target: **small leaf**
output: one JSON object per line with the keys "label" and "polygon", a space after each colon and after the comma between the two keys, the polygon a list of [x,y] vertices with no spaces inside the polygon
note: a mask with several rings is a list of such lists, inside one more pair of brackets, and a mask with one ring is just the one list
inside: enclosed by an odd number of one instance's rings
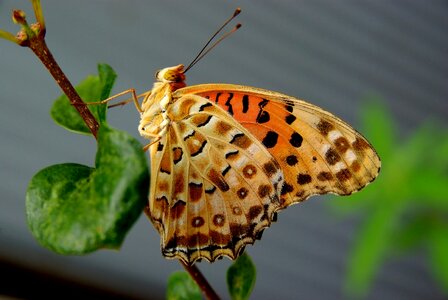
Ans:
{"label": "small leaf", "polygon": [[104,123],[100,128],[98,138],[98,149],[96,157],[96,169],[81,165],[69,163],[50,166],[37,173],[32,179],[27,190],[26,201],[26,207],[28,223],[33,234],[42,245],[56,252],[63,254],[84,254],[102,248],[117,248],[121,245],[127,231],[139,216],[147,200],[148,187],[149,179],[146,158],[140,144],[132,137],[124,132],[112,129]]}
{"label": "small leaf", "polygon": [[[98,67],[100,81],[102,85],[101,89],[101,93],[99,98],[97,98],[98,100],[93,99],[93,101],[103,100],[108,98],[115,82],[116,77],[116,73],[109,65],[105,64],[99,64]],[[98,110],[98,115],[100,123],[107,120],[106,119],[107,106],[106,104],[97,106]]]}
{"label": "small leaf", "polygon": [[18,43],[15,35],[13,35],[13,34],[0,29],[0,38],[8,40],[14,43]]}
{"label": "small leaf", "polygon": [[189,274],[183,271],[178,271],[171,274],[168,280],[167,294],[166,296],[167,300],[201,300],[202,298],[200,289],[190,276]]}
{"label": "small leaf", "polygon": [[[105,64],[98,64],[99,76],[90,75],[75,88],[85,103],[96,102],[106,99],[109,95],[116,77],[115,73],[111,67]],[[57,124],[71,131],[84,134],[92,134],[77,111],[71,104],[66,95],[61,95],[54,103],[51,109],[50,114]],[[106,119],[107,104],[95,104],[87,106],[92,113],[97,121],[102,124]]]}
{"label": "small leaf", "polygon": [[256,278],[256,269],[250,257],[245,252],[228,268],[227,273],[227,283],[230,295],[233,300],[243,300],[248,299],[250,295],[255,284]]}

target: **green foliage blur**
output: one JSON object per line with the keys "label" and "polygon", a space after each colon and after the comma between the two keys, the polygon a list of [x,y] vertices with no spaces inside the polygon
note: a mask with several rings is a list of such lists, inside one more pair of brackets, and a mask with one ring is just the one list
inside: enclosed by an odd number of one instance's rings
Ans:
{"label": "green foliage blur", "polygon": [[201,291],[199,287],[196,283],[190,276],[187,272],[181,271],[177,271],[172,273],[168,279],[168,282],[166,294],[166,300],[201,300],[202,298]]}
{"label": "green foliage blur", "polygon": [[386,260],[415,250],[422,251],[427,255],[432,272],[442,291],[448,296],[448,128],[433,124],[424,124],[404,138],[398,137],[398,129],[388,109],[377,99],[364,107],[361,114],[362,124],[361,130],[376,149],[382,161],[382,168],[378,178],[368,187],[348,198],[340,197],[332,203],[334,210],[344,215],[353,214],[361,215],[361,221],[348,263],[347,275],[345,288],[348,294],[360,297],[366,296],[371,287],[377,273]]}
{"label": "green foliage blur", "polygon": [[[227,271],[226,277],[228,290],[229,291],[230,299],[235,300],[248,300],[255,285],[256,277],[256,268],[250,257],[247,253],[243,253],[238,259],[234,261]],[[200,289],[187,272],[181,271],[176,271],[169,276],[166,294],[166,299],[171,300],[201,299]]]}

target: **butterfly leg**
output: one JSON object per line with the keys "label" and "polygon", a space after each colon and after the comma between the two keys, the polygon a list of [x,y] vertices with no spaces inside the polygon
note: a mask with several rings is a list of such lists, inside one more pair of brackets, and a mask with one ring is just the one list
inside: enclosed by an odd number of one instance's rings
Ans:
{"label": "butterfly leg", "polygon": [[151,93],[151,91],[146,92],[137,96],[135,89],[131,88],[132,89],[129,89],[114,95],[104,100],[96,102],[91,102],[87,104],[90,105],[96,105],[108,103],[108,102],[126,94],[131,93],[131,98],[125,100],[108,106],[108,108],[125,105],[126,104],[132,101],[134,101],[137,110],[141,113],[143,112],[143,111],[138,100],[138,99],[142,97],[147,98]]}
{"label": "butterfly leg", "polygon": [[146,144],[143,148],[143,152],[144,150],[145,152],[154,144],[158,142],[161,138],[160,136],[156,135],[154,135],[154,141],[153,139],[150,143]]}

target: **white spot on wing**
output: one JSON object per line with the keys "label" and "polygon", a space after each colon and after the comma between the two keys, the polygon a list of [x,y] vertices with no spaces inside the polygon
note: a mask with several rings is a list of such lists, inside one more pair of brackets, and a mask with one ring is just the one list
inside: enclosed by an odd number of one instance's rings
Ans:
{"label": "white spot on wing", "polygon": [[342,136],[342,134],[337,130],[333,130],[329,132],[328,135],[331,141],[333,142],[338,138]]}
{"label": "white spot on wing", "polygon": [[256,143],[252,143],[246,150],[253,155],[255,155],[258,151],[259,153],[259,148],[254,144]]}
{"label": "white spot on wing", "polygon": [[346,168],[346,166],[343,162],[340,162],[336,163],[333,167],[332,165],[332,169],[334,169],[334,172],[337,172],[341,170]]}
{"label": "white spot on wing", "polygon": [[356,160],[356,156],[352,150],[348,150],[348,152],[347,150],[344,156],[346,157],[344,157],[348,164],[352,164],[351,163]]}

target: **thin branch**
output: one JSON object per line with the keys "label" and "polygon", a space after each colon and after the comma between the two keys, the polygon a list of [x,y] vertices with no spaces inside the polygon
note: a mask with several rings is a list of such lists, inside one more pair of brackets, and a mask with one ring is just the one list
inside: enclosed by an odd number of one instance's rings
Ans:
{"label": "thin branch", "polygon": [[33,52],[41,61],[46,67],[62,90],[67,96],[72,105],[75,107],[91,132],[96,139],[99,127],[98,123],[84,102],[80,97],[73,86],[55,60],[53,56],[47,46],[44,39],[36,38],[34,39],[30,39],[29,47]]}
{"label": "thin branch", "polygon": [[[48,70],[62,90],[67,96],[69,100],[78,112],[93,135],[96,139],[99,126],[99,124],[90,111],[64,73],[57,63],[45,42],[45,36],[46,30],[43,16],[39,0],[33,0],[33,8],[38,22],[30,26],[27,22],[25,13],[21,10],[13,10],[13,21],[21,25],[22,29],[15,38],[15,42],[21,46],[30,48],[33,52],[40,60]],[[9,39],[11,38],[6,32],[0,31],[1,37]]]}
{"label": "thin branch", "polygon": [[180,262],[193,279],[198,285],[207,299],[212,300],[218,300],[220,299],[218,295],[213,289],[206,279],[200,271],[195,265],[190,266],[181,261]]}

